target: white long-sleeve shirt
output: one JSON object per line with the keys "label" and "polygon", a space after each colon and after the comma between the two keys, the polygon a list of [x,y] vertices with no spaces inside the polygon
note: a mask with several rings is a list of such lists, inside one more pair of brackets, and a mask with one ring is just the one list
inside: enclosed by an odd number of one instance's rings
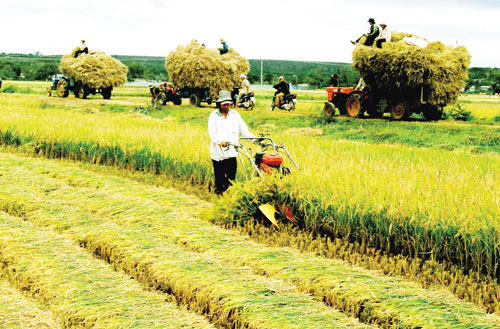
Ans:
{"label": "white long-sleeve shirt", "polygon": [[384,29],[382,29],[381,28],[379,37],[376,39],[385,39],[387,43],[388,42],[391,42],[392,36],[392,35],[389,29],[387,27]]}
{"label": "white long-sleeve shirt", "polygon": [[239,144],[239,137],[255,138],[257,137],[250,133],[247,126],[241,117],[239,113],[233,110],[229,109],[226,119],[218,109],[210,114],[208,121],[208,130],[210,138],[210,152],[212,160],[219,161],[236,157],[237,153],[236,149],[232,146],[228,148],[223,148],[220,144],[224,141],[234,144]]}

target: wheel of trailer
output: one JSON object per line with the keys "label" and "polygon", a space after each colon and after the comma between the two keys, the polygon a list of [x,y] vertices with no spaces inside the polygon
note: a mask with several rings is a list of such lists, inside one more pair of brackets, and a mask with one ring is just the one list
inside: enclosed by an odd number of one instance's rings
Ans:
{"label": "wheel of trailer", "polygon": [[434,121],[436,120],[440,120],[442,117],[443,112],[442,108],[438,108],[437,106],[428,105],[424,105],[422,109],[423,114],[426,120]]}
{"label": "wheel of trailer", "polygon": [[363,113],[362,108],[362,96],[359,94],[351,94],[347,100],[347,114],[351,117],[359,117]]}
{"label": "wheel of trailer", "polygon": [[68,97],[69,93],[69,85],[67,80],[62,79],[58,81],[57,86],[57,93],[58,97]]}
{"label": "wheel of trailer", "polygon": [[101,92],[102,95],[104,99],[109,99],[111,98],[112,88],[110,87],[106,88],[103,88]]}
{"label": "wheel of trailer", "polygon": [[79,85],[76,87],[75,94],[75,95],[77,98],[86,99],[88,95],[88,91],[87,90],[84,86],[85,85]]}
{"label": "wheel of trailer", "polygon": [[409,117],[411,113],[410,108],[407,102],[403,101],[397,101],[392,104],[391,105],[391,115],[392,119],[397,120],[407,120]]}
{"label": "wheel of trailer", "polygon": [[335,115],[335,108],[333,104],[329,102],[326,102],[323,110],[325,114],[331,116]]}
{"label": "wheel of trailer", "polygon": [[196,94],[192,94],[190,97],[190,104],[193,106],[200,106],[201,100],[200,102],[200,97]]}

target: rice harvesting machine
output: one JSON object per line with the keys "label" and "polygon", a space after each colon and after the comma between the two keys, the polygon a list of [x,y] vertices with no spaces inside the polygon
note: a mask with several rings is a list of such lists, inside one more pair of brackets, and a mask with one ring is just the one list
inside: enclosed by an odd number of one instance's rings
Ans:
{"label": "rice harvesting machine", "polygon": [[[255,140],[255,138],[240,138],[240,142],[238,145],[230,144],[238,150],[238,154],[245,176],[249,175],[242,156],[242,153],[258,176],[262,178],[266,175],[278,175],[282,178],[291,174],[291,169],[283,165],[284,159],[282,153],[284,154],[297,170],[301,170],[298,165],[287,149],[283,144],[276,144],[272,138],[262,135],[257,138],[262,149],[254,154],[251,147],[245,147],[241,142],[243,140]],[[263,204],[258,207],[262,214],[262,219],[267,218],[273,225],[278,226],[276,215],[288,220],[296,225],[298,224],[293,214],[290,206],[286,204],[278,204],[276,208],[272,205],[268,203]]]}

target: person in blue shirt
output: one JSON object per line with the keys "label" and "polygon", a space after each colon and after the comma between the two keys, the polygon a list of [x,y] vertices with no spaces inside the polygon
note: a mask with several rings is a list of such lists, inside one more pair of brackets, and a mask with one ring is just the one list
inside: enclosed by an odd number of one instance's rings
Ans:
{"label": "person in blue shirt", "polygon": [[226,43],[224,39],[222,39],[221,37],[220,42],[222,45],[222,47],[220,48],[218,48],[221,55],[226,54],[229,50],[228,44]]}

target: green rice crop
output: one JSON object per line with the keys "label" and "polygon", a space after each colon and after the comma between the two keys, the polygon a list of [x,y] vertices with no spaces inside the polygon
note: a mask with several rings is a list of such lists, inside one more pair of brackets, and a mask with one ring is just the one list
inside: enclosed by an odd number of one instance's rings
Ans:
{"label": "green rice crop", "polygon": [[[318,233],[323,233],[376,247],[388,253],[399,253],[410,256],[449,262],[461,266],[466,272],[470,270],[499,278],[499,207],[500,161],[499,156],[494,154],[476,154],[410,147],[402,145],[379,145],[319,139],[308,136],[291,136],[285,133],[276,133],[273,137],[278,141],[284,141],[301,166],[301,171],[267,189],[252,182],[238,190],[234,187],[228,203],[221,206],[217,219],[230,221],[247,219],[256,213],[256,204],[265,201],[285,201],[291,204],[299,217],[302,229]],[[147,172],[168,175],[183,182],[209,188],[212,184],[212,170],[208,152],[208,137],[205,127],[133,115],[70,112],[54,109],[40,109],[36,100],[23,104],[7,98],[0,106],[4,124],[0,138],[3,144],[20,145],[26,152],[53,157],[63,157]]]}

